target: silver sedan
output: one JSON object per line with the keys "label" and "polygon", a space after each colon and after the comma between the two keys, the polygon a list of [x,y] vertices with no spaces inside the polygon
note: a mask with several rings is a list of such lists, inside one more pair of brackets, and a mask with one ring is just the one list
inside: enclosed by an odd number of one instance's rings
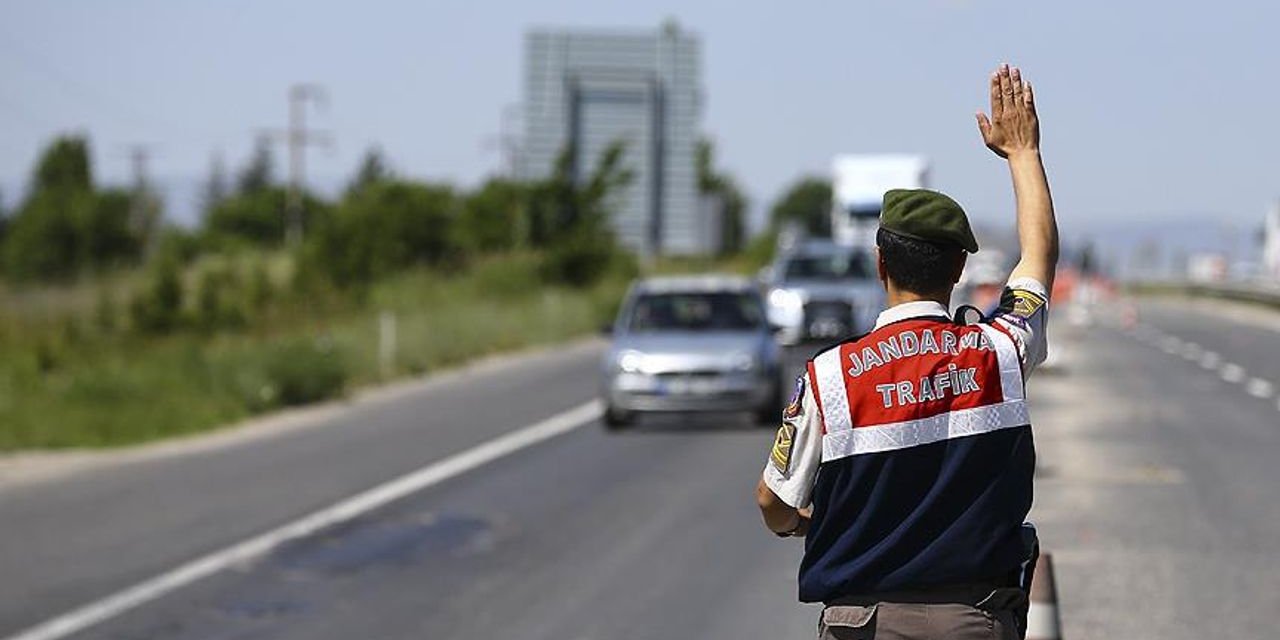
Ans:
{"label": "silver sedan", "polygon": [[603,361],[602,391],[606,404],[605,424],[612,429],[631,423],[638,412],[709,411],[751,411],[762,422],[778,421],[781,411],[780,350],[766,317],[763,300],[752,282],[744,278],[725,276],[689,276],[646,279],[632,286],[610,331],[613,342]]}

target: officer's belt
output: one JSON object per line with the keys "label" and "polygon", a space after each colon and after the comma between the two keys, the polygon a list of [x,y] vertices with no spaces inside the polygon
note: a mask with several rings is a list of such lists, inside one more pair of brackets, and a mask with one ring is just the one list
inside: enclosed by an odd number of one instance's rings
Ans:
{"label": "officer's belt", "polygon": [[879,603],[946,604],[963,604],[971,606],[977,606],[987,600],[995,590],[1017,586],[995,580],[970,583],[929,586],[916,589],[848,596],[823,603],[827,606],[869,606]]}

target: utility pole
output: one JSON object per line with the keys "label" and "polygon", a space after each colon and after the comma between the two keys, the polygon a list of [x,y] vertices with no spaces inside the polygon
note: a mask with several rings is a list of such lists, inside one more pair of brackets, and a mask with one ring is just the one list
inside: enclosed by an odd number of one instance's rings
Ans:
{"label": "utility pole", "polygon": [[150,145],[140,144],[127,145],[126,152],[129,158],[133,180],[131,199],[129,225],[144,239],[144,253],[150,255],[154,247],[158,222],[159,207],[152,191],[148,175],[148,166],[152,151]]}
{"label": "utility pole", "polygon": [[516,104],[508,104],[503,107],[500,119],[499,142],[508,178],[513,180],[521,178],[519,174],[521,170],[519,158],[521,137],[514,130],[514,125],[522,116],[522,105]]}
{"label": "utility pole", "polygon": [[500,173],[509,179],[516,180],[524,177],[519,175],[520,167],[520,135],[514,130],[522,116],[522,104],[506,104],[500,112],[498,135],[484,139],[481,147],[487,152],[496,150],[500,156]]}
{"label": "utility pole", "polygon": [[309,144],[328,145],[332,139],[328,132],[309,130],[306,125],[306,106],[309,101],[320,107],[327,105],[327,94],[320,85],[300,83],[289,87],[289,127],[283,131],[275,130],[268,133],[274,138],[283,138],[288,148],[289,164],[289,180],[285,216],[286,241],[291,246],[295,246],[301,242],[303,235],[303,191],[305,183],[305,147]]}

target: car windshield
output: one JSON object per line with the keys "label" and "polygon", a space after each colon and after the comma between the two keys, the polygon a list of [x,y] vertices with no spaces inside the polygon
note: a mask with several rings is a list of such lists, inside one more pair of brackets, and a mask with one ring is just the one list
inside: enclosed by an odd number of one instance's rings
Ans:
{"label": "car windshield", "polygon": [[632,331],[642,332],[661,331],[740,331],[757,329],[763,325],[763,311],[758,298],[746,293],[720,292],[682,292],[677,293],[643,294],[636,300],[632,310],[629,324]]}
{"label": "car windshield", "polygon": [[785,278],[790,279],[839,280],[846,279],[863,279],[871,277],[865,255],[858,252],[818,255],[806,255],[794,256],[787,261],[785,269]]}

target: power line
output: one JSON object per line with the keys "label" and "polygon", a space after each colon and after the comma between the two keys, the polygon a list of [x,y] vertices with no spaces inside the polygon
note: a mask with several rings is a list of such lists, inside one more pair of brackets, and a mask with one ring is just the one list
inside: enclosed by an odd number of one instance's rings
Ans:
{"label": "power line", "polygon": [[52,78],[66,90],[76,93],[81,98],[97,104],[101,108],[114,113],[118,120],[127,120],[130,124],[148,129],[159,125],[170,132],[183,131],[182,127],[163,118],[159,118],[154,114],[143,114],[124,103],[74,77],[30,50],[18,44],[16,39],[4,33],[0,33],[0,45],[31,67],[38,67],[48,78]]}

